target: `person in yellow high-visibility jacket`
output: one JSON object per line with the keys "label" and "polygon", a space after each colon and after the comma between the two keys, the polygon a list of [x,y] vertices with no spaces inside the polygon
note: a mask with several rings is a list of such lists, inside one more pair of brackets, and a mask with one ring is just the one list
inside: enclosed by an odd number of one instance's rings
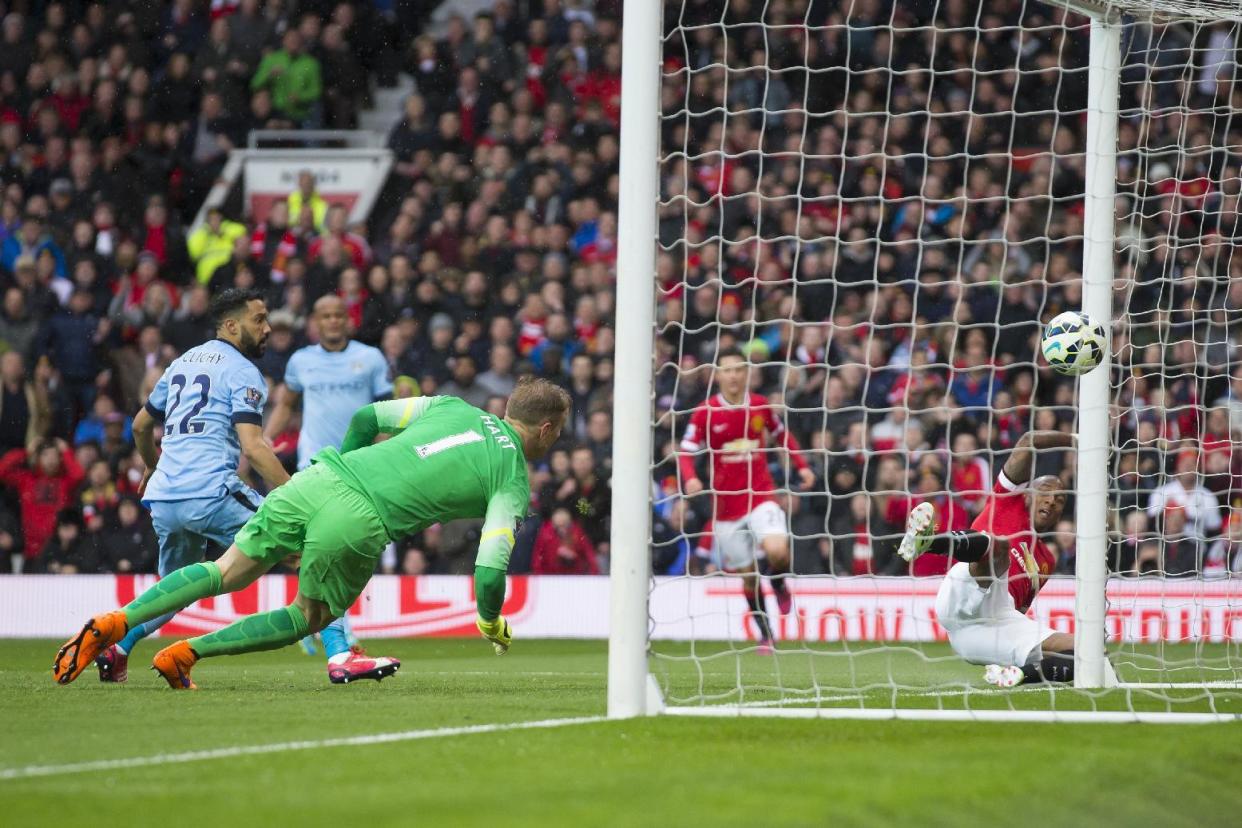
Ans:
{"label": "person in yellow high-visibility jacket", "polygon": [[230,260],[236,240],[247,232],[243,224],[225,219],[219,208],[210,208],[207,215],[207,221],[190,235],[187,241],[187,249],[196,266],[196,279],[201,284],[207,285],[216,269]]}
{"label": "person in yellow high-visibility jacket", "polygon": [[298,189],[291,193],[287,200],[291,226],[298,226],[301,222],[302,212],[305,205],[310,207],[316,232],[321,232],[329,205],[316,190],[316,180],[314,174],[309,170],[304,170],[299,173],[299,182]]}

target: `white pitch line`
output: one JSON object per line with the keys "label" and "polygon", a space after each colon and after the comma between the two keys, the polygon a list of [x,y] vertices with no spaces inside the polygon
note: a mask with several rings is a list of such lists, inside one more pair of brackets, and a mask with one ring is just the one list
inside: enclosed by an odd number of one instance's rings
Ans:
{"label": "white pitch line", "polygon": [[235,746],[195,751],[116,759],[99,760],[59,765],[39,765],[0,769],[0,780],[9,780],[50,776],[72,773],[104,771],[170,764],[176,764],[253,755],[336,747],[359,746],[478,734],[534,729],[546,729],[571,725],[599,723],[608,720],[603,716],[589,716],[508,723],[500,723],[394,732],[314,740]]}

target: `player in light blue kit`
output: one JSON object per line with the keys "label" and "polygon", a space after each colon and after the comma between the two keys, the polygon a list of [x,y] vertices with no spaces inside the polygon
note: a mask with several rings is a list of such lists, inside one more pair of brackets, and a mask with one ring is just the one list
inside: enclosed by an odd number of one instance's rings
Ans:
{"label": "player in light blue kit", "polygon": [[[350,339],[349,320],[345,303],[336,295],[326,295],[315,301],[312,317],[319,335],[319,343],[299,349],[290,358],[285,371],[284,383],[276,389],[274,406],[264,433],[272,442],[284,431],[295,408],[301,403],[302,415],[298,443],[298,471],[310,466],[312,457],[325,447],[340,448],[354,413],[360,408],[390,397],[393,391],[387,361],[378,349]],[[347,617],[341,617],[343,628],[334,625],[324,629],[320,634],[329,662],[329,679],[337,681],[338,665],[351,665],[366,657],[349,630]],[[302,643],[309,655],[315,652],[314,637],[309,635]],[[373,659],[382,663],[389,659]]]}
{"label": "player in light blue kit", "polygon": [[[250,359],[262,355],[270,328],[261,292],[229,289],[212,299],[211,310],[218,338],[191,349],[171,363],[132,422],[135,444],[148,467],[138,492],[149,509],[160,546],[158,570],[161,576],[203,559],[209,539],[227,548],[237,532],[256,510],[262,498],[237,475],[241,454],[272,488],[289,480],[289,476],[262,435],[262,417],[267,394],[265,380]],[[102,682],[125,682],[128,656],[138,641],[160,629],[173,615],[165,615],[135,627],[119,643],[102,652],[95,661]],[[161,452],[157,451],[154,434],[158,422],[165,424]],[[353,675],[378,679],[391,674],[400,664],[383,664],[382,675]]]}

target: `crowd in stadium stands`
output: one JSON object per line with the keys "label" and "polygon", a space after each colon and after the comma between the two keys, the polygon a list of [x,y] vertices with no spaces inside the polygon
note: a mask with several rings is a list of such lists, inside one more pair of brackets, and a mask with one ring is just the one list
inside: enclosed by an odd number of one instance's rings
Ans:
{"label": "crowd in stadium stands", "polygon": [[[575,405],[564,443],[532,472],[532,516],[520,529],[513,572],[589,574],[608,571],[621,58],[619,1],[501,0],[469,21],[455,16],[438,38],[424,33],[406,3],[177,1],[167,4],[51,2],[2,18],[0,59],[0,341],[0,483],[0,568],[37,572],[153,571],[156,541],[135,493],[143,467],[133,448],[129,420],[170,358],[212,336],[207,299],[224,286],[256,286],[268,293],[273,333],[259,367],[276,385],[293,350],[317,338],[309,307],[328,292],[343,297],[357,338],[383,350],[400,395],[450,393],[498,413],[519,374],[533,371],[565,384]],[[965,527],[980,510],[1007,451],[1027,428],[1071,428],[1075,387],[1035,361],[1041,319],[1081,305],[1086,21],[1022,0],[994,0],[981,12],[966,0],[748,3],[666,3],[666,29],[689,27],[665,41],[661,181],[654,566],[662,574],[710,568],[697,541],[711,515],[708,497],[681,498],[672,448],[692,409],[709,395],[713,354],[735,343],[753,358],[753,385],[780,403],[819,480],[789,497],[796,572],[903,574],[894,549],[909,508],[933,500],[945,529]],[[1208,27],[1193,46],[1178,28],[1129,29],[1122,106],[1132,116],[1143,99],[1176,104],[1183,93],[1202,114],[1123,119],[1117,221],[1124,258],[1116,294],[1130,314],[1115,330],[1114,570],[1130,573],[1242,570],[1242,368],[1235,368],[1242,263],[1230,259],[1241,180],[1235,156],[1178,150],[1242,137],[1208,107],[1242,104],[1233,91],[1234,43]],[[370,223],[352,226],[344,209],[327,205],[310,174],[260,223],[214,209],[193,232],[188,225],[228,156],[253,128],[354,126],[371,89],[401,70],[418,83],[388,141],[397,163]],[[396,544],[384,558],[384,571],[412,574],[469,571],[478,527],[450,523]],[[1052,537],[1065,571],[1073,571],[1075,531],[1067,518]],[[1036,471],[1073,479],[1069,452],[1039,456]],[[296,456],[297,420],[274,443],[290,466]],[[1173,83],[1193,58],[1195,83]],[[781,38],[753,24],[762,10]],[[771,453],[780,486],[785,458]]]}

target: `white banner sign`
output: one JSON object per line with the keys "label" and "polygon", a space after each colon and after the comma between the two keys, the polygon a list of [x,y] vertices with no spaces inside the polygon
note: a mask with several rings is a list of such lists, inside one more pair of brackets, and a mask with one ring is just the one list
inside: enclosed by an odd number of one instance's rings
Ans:
{"label": "white banner sign", "polygon": [[[790,617],[774,618],[778,639],[813,641],[937,641],[946,638],[935,618],[934,603],[939,578],[801,578],[793,584],[795,611]],[[1181,641],[1242,642],[1242,581],[1114,580],[1109,583],[1107,627],[1110,639],[1131,642]],[[90,615],[123,605],[156,581],[154,576],[25,576],[0,576],[0,637],[58,637],[70,634]],[[355,630],[361,637],[476,636],[472,578],[463,576],[375,577],[349,614]],[[504,612],[521,638],[607,638],[609,589],[607,578],[583,576],[522,576],[510,578]],[[746,640],[754,636],[737,578],[715,577],[702,579],[657,578],[650,597],[651,633],[654,638],[672,640]],[[297,590],[295,576],[268,576],[239,593],[202,601],[179,614],[163,631],[168,635],[194,635],[217,629],[246,614],[273,609],[291,602]],[[1045,586],[1032,614],[1056,630],[1073,633],[1074,581],[1057,579]]]}

